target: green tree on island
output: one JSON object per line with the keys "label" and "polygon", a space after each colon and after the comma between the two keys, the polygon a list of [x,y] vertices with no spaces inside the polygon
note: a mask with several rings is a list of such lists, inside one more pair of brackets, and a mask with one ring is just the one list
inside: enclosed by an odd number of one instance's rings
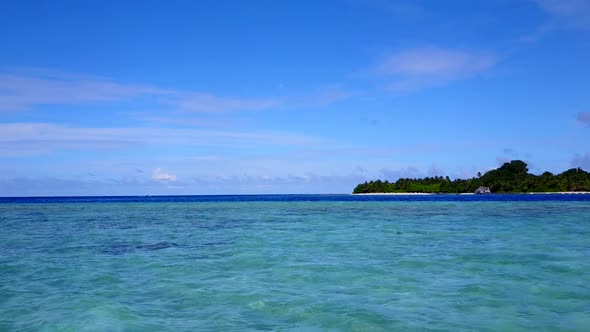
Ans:
{"label": "green tree on island", "polygon": [[520,160],[514,160],[503,164],[499,169],[491,170],[482,175],[479,171],[477,177],[469,179],[456,179],[452,180],[448,177],[436,176],[419,179],[401,178],[394,182],[380,180],[367,182],[357,185],[352,192],[356,194],[365,193],[403,193],[407,192],[416,193],[472,193],[481,186],[489,187],[491,192],[498,193],[554,192],[577,191],[590,191],[590,173],[578,168],[574,168],[557,175],[547,172],[540,175],[530,174],[526,163]]}

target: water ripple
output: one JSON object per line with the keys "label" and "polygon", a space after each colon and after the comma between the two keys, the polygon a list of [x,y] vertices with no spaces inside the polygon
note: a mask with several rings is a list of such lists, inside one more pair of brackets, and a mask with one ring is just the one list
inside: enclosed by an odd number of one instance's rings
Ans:
{"label": "water ripple", "polygon": [[449,201],[445,200],[345,201],[341,200],[257,201],[191,201],[187,199],[132,202],[115,200],[98,203],[89,201],[31,203],[16,202],[0,204],[0,331],[45,331],[196,331],[280,330],[285,331],[388,331],[397,330],[470,331],[544,330],[559,331],[590,331],[590,206],[588,201]]}

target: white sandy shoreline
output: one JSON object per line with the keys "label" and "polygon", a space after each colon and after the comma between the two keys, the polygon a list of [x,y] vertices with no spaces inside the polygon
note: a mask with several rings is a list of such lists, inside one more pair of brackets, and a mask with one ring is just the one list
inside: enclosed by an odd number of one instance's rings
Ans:
{"label": "white sandy shoreline", "polygon": [[[368,196],[413,196],[434,195],[441,195],[445,193],[438,194],[436,193],[419,193],[409,192],[407,193],[354,193],[351,195]],[[491,195],[498,194],[523,194],[536,195],[559,194],[564,195],[575,194],[573,195],[582,194],[590,194],[590,192],[529,192],[527,193],[492,193]],[[461,193],[457,194],[453,193],[448,194],[451,195],[475,195],[472,193]],[[482,194],[485,195],[489,195],[491,194]]]}
{"label": "white sandy shoreline", "polygon": [[582,192],[535,192],[525,193],[528,194],[590,194],[590,192],[584,191]]}

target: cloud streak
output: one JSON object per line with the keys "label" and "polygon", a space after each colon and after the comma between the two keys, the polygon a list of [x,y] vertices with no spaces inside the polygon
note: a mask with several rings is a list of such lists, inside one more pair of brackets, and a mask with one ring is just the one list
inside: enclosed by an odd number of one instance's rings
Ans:
{"label": "cloud streak", "polygon": [[168,146],[173,145],[212,147],[227,147],[235,149],[270,146],[305,146],[321,143],[321,139],[309,136],[278,132],[268,132],[224,131],[172,128],[136,127],[102,128],[80,127],[71,127],[47,123],[6,123],[0,125],[0,157],[19,153],[23,151],[29,151],[33,154],[47,153],[59,150],[118,149],[157,144]]}
{"label": "cloud streak", "polygon": [[[328,175],[322,175],[314,173],[305,173],[300,175],[270,176],[250,175],[246,174],[220,177],[195,177],[182,181],[173,181],[165,179],[148,179],[140,177],[125,177],[107,180],[92,179],[86,180],[49,177],[30,177],[0,178],[0,196],[62,196],[75,195],[82,196],[105,195],[157,195],[184,194],[188,195],[203,194],[221,194],[298,193],[349,193],[354,185],[367,180],[367,178],[356,174]],[[160,170],[159,175],[167,174]]]}
{"label": "cloud streak", "polygon": [[590,1],[586,0],[534,0],[541,8],[552,16],[555,24],[568,28],[577,29],[590,29]]}
{"label": "cloud streak", "polygon": [[165,107],[187,112],[204,113],[219,113],[231,111],[242,111],[265,110],[281,105],[281,101],[277,99],[218,96],[208,93],[164,89],[147,85],[129,84],[120,83],[107,79],[44,71],[20,73],[0,73],[0,112],[11,112],[31,109],[37,106],[50,105],[80,105],[97,103],[120,102],[128,102],[143,98],[153,98],[153,102],[161,108]]}
{"label": "cloud streak", "polygon": [[402,93],[424,88],[438,85],[457,80],[466,79],[477,75],[491,68],[497,63],[498,59],[493,55],[488,53],[462,50],[439,48],[419,48],[399,52],[389,56],[377,66],[377,72],[382,75],[387,77],[392,80],[388,87],[392,92]]}
{"label": "cloud streak", "polygon": [[161,168],[157,168],[153,171],[152,175],[152,179],[156,181],[172,182],[176,181],[177,178],[175,174],[172,174],[164,172]]}
{"label": "cloud streak", "polygon": [[15,74],[0,74],[0,111],[10,111],[27,110],[39,105],[62,104],[80,104],[100,102],[110,102],[119,101],[143,95],[164,95],[170,92],[146,86],[121,84],[107,80],[95,78],[89,78],[66,75],[54,75],[31,76]]}
{"label": "cloud streak", "polygon": [[218,113],[236,111],[249,111],[262,110],[280,106],[282,102],[275,99],[253,99],[234,97],[219,97],[211,94],[201,93],[194,93],[192,94],[185,94],[168,99],[164,103],[168,104],[183,111],[202,113]]}

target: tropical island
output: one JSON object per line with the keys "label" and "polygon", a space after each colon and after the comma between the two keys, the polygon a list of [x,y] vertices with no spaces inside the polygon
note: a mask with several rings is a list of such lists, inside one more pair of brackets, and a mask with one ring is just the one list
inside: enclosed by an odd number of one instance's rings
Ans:
{"label": "tropical island", "polygon": [[514,160],[503,164],[500,168],[488,171],[484,174],[478,173],[477,177],[469,179],[452,179],[440,176],[420,178],[422,179],[400,178],[395,182],[383,181],[379,180],[366,182],[358,185],[353,189],[353,194],[390,193],[427,193],[431,194],[490,193],[546,193],[569,192],[590,192],[590,173],[578,168],[573,168],[559,174],[555,175],[550,172],[545,172],[540,175],[530,174],[526,163],[520,160]]}

